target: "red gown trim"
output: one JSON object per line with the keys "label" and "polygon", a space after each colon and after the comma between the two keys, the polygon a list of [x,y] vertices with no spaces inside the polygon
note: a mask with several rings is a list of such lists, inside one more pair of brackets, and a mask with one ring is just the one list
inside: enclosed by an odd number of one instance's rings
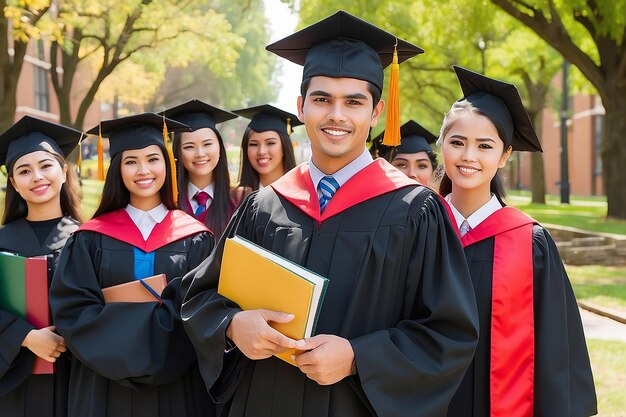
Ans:
{"label": "red gown trim", "polygon": [[78,230],[81,231],[85,230],[97,232],[129,244],[146,252],[151,252],[168,244],[201,232],[209,232],[208,228],[189,215],[180,210],[170,210],[162,222],[158,223],[154,228],[149,236],[147,241],[144,240],[140,232],[128,214],[123,208],[112,212],[106,213],[83,224]]}
{"label": "red gown trim", "polygon": [[328,204],[324,212],[320,213],[319,202],[316,191],[310,176],[308,163],[301,164],[270,185],[275,191],[307,215],[321,223],[331,217],[353,206],[391,191],[405,187],[419,185],[383,159],[379,158],[350,178],[335,194]]}
{"label": "red gown trim", "polygon": [[534,365],[535,351],[534,334],[533,268],[532,249],[532,229],[535,221],[515,208],[504,207],[493,214],[474,229],[465,234],[461,239],[464,247],[493,236],[495,237],[494,245],[492,291],[490,378],[490,417],[532,417],[534,402]]}

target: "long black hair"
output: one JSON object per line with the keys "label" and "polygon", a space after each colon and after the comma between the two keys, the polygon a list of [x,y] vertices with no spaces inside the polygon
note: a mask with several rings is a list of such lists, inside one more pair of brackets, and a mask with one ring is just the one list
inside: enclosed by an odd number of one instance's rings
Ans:
{"label": "long black hair", "polygon": [[[438,143],[441,147],[443,139],[458,119],[464,113],[473,113],[481,115],[491,119],[487,114],[485,114],[466,100],[455,102],[451,108],[446,114],[442,123]],[[506,206],[504,200],[506,196],[503,182],[498,170],[490,182],[490,190],[502,205]],[[452,182],[444,170],[439,186],[439,194],[445,197],[452,192]],[[494,123],[500,138],[504,137],[504,133],[499,129],[497,124]],[[504,154],[508,149],[503,149]]]}
{"label": "long black hair", "polygon": [[[111,160],[109,168],[106,177],[99,205],[93,216],[94,218],[106,213],[126,207],[130,202],[130,193],[123,181],[121,173],[121,164],[123,152],[118,152]],[[172,177],[168,154],[164,146],[158,145],[164,158],[166,169],[166,176],[165,181],[159,192],[162,203],[170,210],[176,209],[173,196]]]}
{"label": "long black hair", "polygon": [[[211,212],[205,218],[204,223],[217,237],[221,236],[229,220],[231,212],[231,193],[230,178],[226,150],[221,136],[217,129],[211,129],[217,136],[219,147],[219,159],[213,171],[214,195]],[[176,161],[176,168],[178,191],[179,192],[178,201],[179,209],[190,212],[188,191],[189,175],[185,168],[181,157],[182,149],[181,133],[174,133],[173,150]]]}
{"label": "long black hair", "polygon": [[[61,184],[60,197],[61,210],[64,216],[68,216],[79,222],[82,222],[81,205],[79,194],[79,190],[78,179],[75,171],[72,166],[68,166],[65,183]],[[20,218],[25,218],[28,213],[27,203],[15,189],[10,180],[14,175],[13,171],[14,163],[7,167],[7,174],[9,178],[6,185],[5,204],[2,226]],[[67,165],[65,159],[60,155],[51,152],[50,154],[57,160],[62,169]]]}
{"label": "long black hair", "polygon": [[[259,189],[260,177],[257,171],[252,166],[248,157],[247,151],[251,134],[255,131],[248,127],[245,131],[242,139],[241,150],[241,161],[240,178],[238,186],[246,189],[257,190]],[[288,172],[296,166],[294,151],[289,135],[281,132],[274,131],[278,136],[280,140],[283,152],[282,166],[283,168],[283,174]]]}

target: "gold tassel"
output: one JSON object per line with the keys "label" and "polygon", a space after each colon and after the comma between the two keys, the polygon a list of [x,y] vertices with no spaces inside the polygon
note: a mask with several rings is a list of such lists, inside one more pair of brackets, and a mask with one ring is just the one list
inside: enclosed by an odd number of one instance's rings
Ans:
{"label": "gold tassel", "polygon": [[286,120],[286,122],[287,132],[289,136],[291,135],[293,131],[291,125],[291,119],[288,117]]}
{"label": "gold tassel", "polygon": [[78,145],[78,152],[77,163],[76,163],[79,176],[79,178],[81,173],[82,157],[82,141],[84,137],[85,133],[81,131],[81,137],[79,138]]}
{"label": "gold tassel", "polygon": [[97,148],[98,154],[98,171],[97,173],[99,182],[100,181],[104,181],[105,178],[104,173],[103,147],[103,140],[101,132],[101,125],[99,125],[98,138]]}
{"label": "gold tassel", "polygon": [[165,116],[163,116],[163,138],[170,162],[171,174],[171,178],[173,194],[173,200],[175,204],[177,204],[178,194],[177,185],[176,166],[173,151],[169,143],[169,134],[166,123]]}
{"label": "gold tassel", "polygon": [[396,47],[394,47],[393,59],[392,61],[388,97],[388,106],[386,118],[386,123],[383,141],[383,145],[397,147],[400,143],[400,114],[399,91],[399,67]]}

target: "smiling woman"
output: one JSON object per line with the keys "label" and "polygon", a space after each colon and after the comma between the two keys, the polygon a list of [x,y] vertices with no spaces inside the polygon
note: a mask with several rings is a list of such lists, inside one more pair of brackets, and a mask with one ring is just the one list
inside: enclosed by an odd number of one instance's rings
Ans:
{"label": "smiling woman", "polygon": [[[180,317],[180,277],[198,265],[210,252],[214,244],[214,237],[203,224],[176,208],[174,201],[171,167],[162,132],[185,130],[186,126],[152,112],[120,119],[104,121],[91,132],[100,132],[110,140],[111,163],[106,178],[101,202],[93,218],[82,226],[69,240],[59,260],[58,273],[54,278],[50,291],[50,304],[57,328],[74,354],[71,370],[71,388],[74,400],[69,407],[69,415],[84,416],[150,415],[155,416],[213,416],[214,409],[200,378],[193,349],[183,329]],[[168,284],[161,295],[161,302],[105,302],[101,289],[149,277],[165,273]],[[142,404],[139,411],[135,411],[134,404]]]}
{"label": "smiling woman", "polygon": [[[0,230],[0,251],[27,257],[46,256],[49,270],[53,272],[60,252],[70,234],[78,228],[80,204],[77,193],[77,180],[73,171],[69,170],[64,159],[77,145],[82,136],[79,131],[27,116],[19,121],[0,136],[0,164],[6,166],[9,180],[7,184],[3,226]],[[34,328],[27,319],[0,308],[0,409],[5,417],[58,417],[67,415],[67,371],[69,362],[64,339],[54,331],[54,327]],[[55,374],[30,374],[36,357],[57,364]],[[18,279],[15,276],[0,278]]]}

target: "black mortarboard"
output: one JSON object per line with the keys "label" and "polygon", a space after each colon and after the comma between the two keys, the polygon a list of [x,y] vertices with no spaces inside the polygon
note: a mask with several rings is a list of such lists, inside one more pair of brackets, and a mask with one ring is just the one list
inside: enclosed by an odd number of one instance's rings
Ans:
{"label": "black mortarboard", "polygon": [[298,120],[297,116],[268,104],[243,109],[235,110],[231,111],[240,116],[251,119],[248,127],[257,132],[262,132],[271,130],[284,133],[290,136],[292,127],[304,124]]}
{"label": "black mortarboard", "polygon": [[90,134],[97,134],[101,133],[102,136],[109,138],[109,152],[111,159],[118,153],[126,150],[141,149],[151,145],[158,145],[165,148],[163,133],[164,122],[166,123],[168,131],[188,131],[191,129],[186,125],[171,119],[165,118],[155,113],[144,113],[115,119],[104,120],[98,125],[87,131]]}
{"label": "black mortarboard", "polygon": [[67,157],[78,144],[84,134],[78,130],[32,117],[27,115],[23,117],[17,122],[0,135],[0,165],[6,165],[9,169],[14,162],[22,156],[29,153],[37,151],[44,151],[62,156]]}
{"label": "black mortarboard", "polygon": [[516,151],[542,151],[541,145],[515,85],[487,77],[483,75],[458,66],[453,66],[465,97],[458,101],[466,100],[486,115],[503,134],[504,138],[505,149],[511,146]]}
{"label": "black mortarboard", "polygon": [[216,124],[239,117],[237,115],[210,105],[195,99],[187,102],[161,112],[166,117],[188,125],[194,131],[203,128],[208,128],[216,130]]}
{"label": "black mortarboard", "polygon": [[382,141],[384,136],[384,131],[373,139],[373,145],[381,156],[386,155],[392,150],[394,151],[394,155],[401,153],[412,153],[425,152],[432,153],[433,151],[430,145],[436,141],[437,137],[412,119],[400,127],[400,135],[401,139],[400,143],[397,147],[393,147],[382,145]]}
{"label": "black mortarboard", "polygon": [[303,72],[303,81],[315,76],[326,76],[336,78],[353,78],[369,81],[383,91],[383,69],[392,63],[394,47],[397,44],[398,63],[424,52],[422,49],[344,11],[339,11],[332,15],[266,47],[267,50],[304,67]]}

